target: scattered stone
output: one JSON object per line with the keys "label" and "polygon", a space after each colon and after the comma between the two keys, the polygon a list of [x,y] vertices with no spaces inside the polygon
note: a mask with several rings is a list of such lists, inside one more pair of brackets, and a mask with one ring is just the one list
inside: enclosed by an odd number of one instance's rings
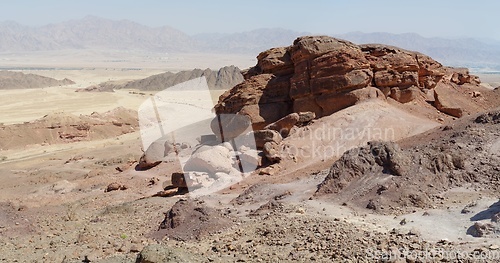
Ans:
{"label": "scattered stone", "polygon": [[277,164],[274,164],[267,167],[263,168],[259,171],[259,175],[274,175],[280,171],[281,167]]}
{"label": "scattered stone", "polygon": [[276,163],[281,161],[281,150],[280,145],[275,142],[268,142],[266,143],[265,143],[263,148],[263,152],[266,158],[273,163]]}
{"label": "scattered stone", "polygon": [[461,210],[462,215],[463,214],[468,214],[474,212],[470,209],[473,207],[477,206],[477,202],[472,202],[468,204]]}
{"label": "scattered stone", "polygon": [[180,263],[188,263],[198,261],[193,254],[180,248],[173,248],[166,245],[158,244],[152,244],[145,247],[137,256],[136,263],[163,263],[167,262]]}
{"label": "scattered stone", "polygon": [[367,209],[376,210],[377,208],[377,207],[374,201],[373,200],[369,200],[369,201],[366,207]]}
{"label": "scattered stone", "polygon": [[114,183],[109,184],[105,190],[105,192],[108,192],[120,190],[125,190],[129,188],[125,185],[120,184],[116,182],[112,182]]}

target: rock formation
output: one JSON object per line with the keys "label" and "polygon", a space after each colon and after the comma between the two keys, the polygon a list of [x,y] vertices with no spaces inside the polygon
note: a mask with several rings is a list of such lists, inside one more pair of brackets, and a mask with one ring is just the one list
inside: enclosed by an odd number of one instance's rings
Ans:
{"label": "rock formation", "polygon": [[190,80],[204,76],[206,78],[209,89],[218,90],[225,90],[231,88],[240,83],[244,80],[239,68],[232,66],[227,66],[215,71],[208,68],[204,70],[198,69],[187,71],[181,71],[177,73],[167,72],[151,76],[143,79],[128,81],[124,83],[121,81],[109,81],[76,90],[78,92],[113,92],[118,89],[134,89],[146,91],[160,91],[165,89]]}
{"label": "rock formation", "polygon": [[[367,99],[389,97],[402,103],[410,102],[425,91],[434,89],[447,73],[447,68],[426,55],[386,45],[356,45],[350,42],[325,36],[307,36],[297,38],[291,46],[270,49],[259,54],[257,65],[244,72],[245,81],[223,94],[215,108],[217,114],[236,113],[249,116],[254,129],[260,129],[292,113],[313,112],[317,118],[328,115]],[[477,78],[468,74],[466,70],[455,70],[446,85],[454,85],[477,82]]]}

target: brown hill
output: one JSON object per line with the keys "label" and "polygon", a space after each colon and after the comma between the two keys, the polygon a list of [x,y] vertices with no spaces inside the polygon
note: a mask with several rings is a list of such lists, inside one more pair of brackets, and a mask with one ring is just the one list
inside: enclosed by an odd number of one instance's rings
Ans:
{"label": "brown hill", "polygon": [[26,74],[21,72],[5,71],[0,71],[0,89],[25,89],[42,88],[56,86],[60,86],[76,84],[73,81],[66,78],[62,80],[58,80],[51,78],[33,74]]}
{"label": "brown hill", "polygon": [[112,81],[102,83],[82,89],[76,90],[80,92],[84,91],[97,92],[111,92],[116,89],[133,89],[149,91],[159,91],[190,80],[201,77],[205,77],[206,78],[209,89],[218,90],[226,90],[235,86],[244,80],[239,68],[232,66],[227,66],[215,71],[207,68],[206,70],[196,69],[189,71],[182,71],[177,73],[167,72],[151,76],[143,79],[131,81],[123,83]]}

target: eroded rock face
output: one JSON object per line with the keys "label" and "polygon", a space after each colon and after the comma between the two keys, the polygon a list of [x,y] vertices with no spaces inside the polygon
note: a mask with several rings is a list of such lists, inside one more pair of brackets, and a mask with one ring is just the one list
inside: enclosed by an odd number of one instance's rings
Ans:
{"label": "eroded rock face", "polygon": [[[318,118],[330,114],[368,99],[383,99],[389,97],[402,103],[413,101],[422,90],[434,89],[448,71],[440,63],[425,55],[385,45],[356,45],[350,42],[326,36],[307,36],[297,38],[291,46],[270,49],[259,54],[257,65],[243,73],[246,80],[223,94],[215,108],[217,114],[236,113],[249,116],[254,129],[260,129],[292,113],[311,112]],[[468,81],[468,72],[458,72],[455,78],[457,84]]]}

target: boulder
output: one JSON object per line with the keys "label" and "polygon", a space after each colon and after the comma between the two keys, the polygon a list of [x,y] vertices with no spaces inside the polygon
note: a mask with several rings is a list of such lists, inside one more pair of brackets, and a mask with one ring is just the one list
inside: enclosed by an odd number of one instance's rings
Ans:
{"label": "boulder", "polygon": [[265,129],[274,130],[279,132],[282,136],[283,137],[287,137],[292,127],[299,122],[300,118],[299,114],[297,113],[291,113],[275,122],[270,124],[263,128]]}
{"label": "boulder", "polygon": [[148,148],[143,154],[140,159],[138,163],[138,169],[149,169],[157,165],[163,161],[167,155],[177,150],[177,147],[169,139],[165,138],[160,138],[152,143]]}
{"label": "boulder", "polygon": [[233,166],[233,162],[230,150],[222,145],[210,146],[206,145],[202,145],[193,152],[191,156],[183,167],[184,171],[206,172],[212,174],[219,172],[230,173],[234,170]]}
{"label": "boulder", "polygon": [[180,188],[186,188],[188,187],[187,184],[184,174],[185,173],[175,172],[171,174],[171,182],[172,186]]}
{"label": "boulder", "polygon": [[278,143],[274,142],[270,141],[272,142],[266,142],[263,147],[263,152],[266,158],[273,163],[275,163],[281,161],[281,151],[280,146]]}
{"label": "boulder", "polygon": [[221,114],[214,118],[211,122],[211,128],[215,135],[222,141],[228,141],[244,133],[251,125],[251,120],[248,115],[225,114]]}
{"label": "boulder", "polygon": [[475,222],[473,226],[472,226],[467,230],[467,234],[468,234],[474,237],[496,237],[496,235],[498,235],[500,229],[496,223],[482,222]]}
{"label": "boulder", "polygon": [[284,75],[288,74],[292,74],[294,70],[289,50],[291,48],[281,47],[276,48],[272,48],[266,51],[260,53],[257,57],[258,62],[257,67],[260,69],[261,73],[271,73]]}
{"label": "boulder", "polygon": [[283,139],[280,133],[274,130],[265,129],[263,130],[258,130],[251,132],[245,136],[247,136],[254,137],[255,141],[256,148],[258,149],[262,149],[265,143],[270,142],[275,142],[279,144]]}
{"label": "boulder", "polygon": [[443,84],[439,84],[434,90],[435,107],[440,111],[447,114],[458,118],[462,117],[463,113],[463,112],[462,108],[452,101],[453,100],[448,99],[447,94],[449,94],[449,89],[452,89],[453,87]]}
{"label": "boulder", "polygon": [[[240,149],[239,159],[242,164],[243,168],[249,167],[252,170],[262,165],[262,159],[260,155],[259,156],[259,151],[255,149],[251,149],[246,147],[240,147],[246,149]],[[245,171],[248,169],[244,169]]]}

